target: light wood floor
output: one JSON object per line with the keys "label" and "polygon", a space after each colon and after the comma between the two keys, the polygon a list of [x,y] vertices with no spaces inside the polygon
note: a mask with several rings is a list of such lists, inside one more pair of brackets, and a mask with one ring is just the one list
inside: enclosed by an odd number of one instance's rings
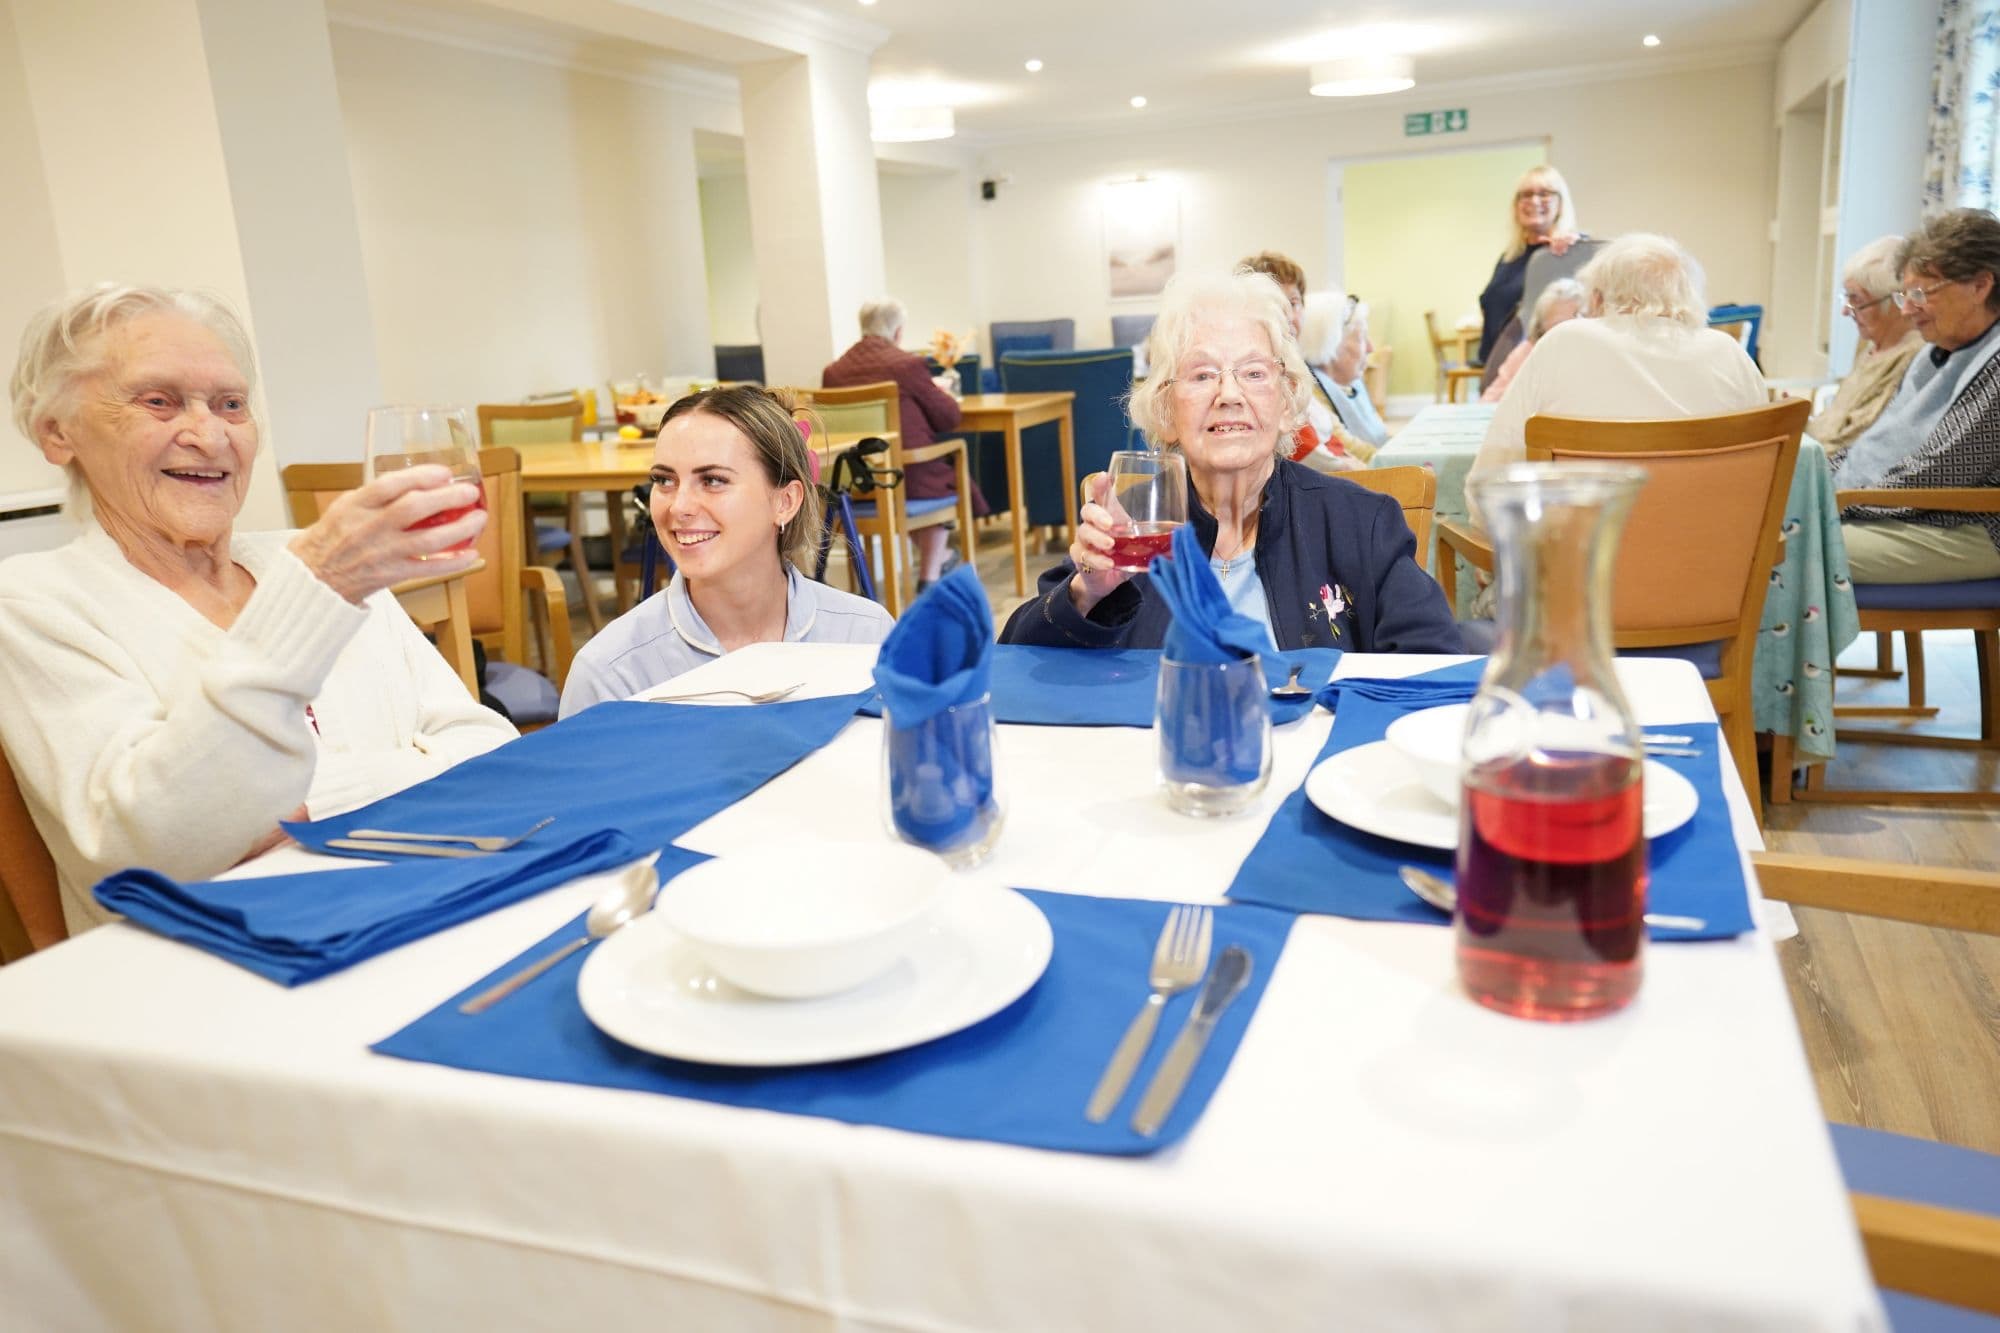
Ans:
{"label": "light wood floor", "polygon": [[[1779,944],[1779,953],[1827,1118],[2000,1153],[2000,941],[1802,909],[1799,937]],[[2000,813],[1796,804],[1770,808],[1765,838],[1774,850],[1847,856],[1943,867],[2000,869]],[[2000,753],[1943,752],[1896,746],[1843,744],[1831,781],[1848,786],[2000,786]],[[1977,734],[1972,648],[1966,636],[1929,635],[1926,639],[1931,701],[1942,707],[1938,730]],[[984,531],[977,564],[1000,624],[1022,599],[1014,595],[1010,551],[1002,529]],[[1899,702],[1900,684],[1842,681],[1845,702]],[[1043,554],[1031,545],[1030,579],[1061,559],[1059,542]],[[1872,637],[1852,647],[1846,659],[1853,666],[1873,663]],[[574,620],[579,644],[588,631],[579,611]]]}

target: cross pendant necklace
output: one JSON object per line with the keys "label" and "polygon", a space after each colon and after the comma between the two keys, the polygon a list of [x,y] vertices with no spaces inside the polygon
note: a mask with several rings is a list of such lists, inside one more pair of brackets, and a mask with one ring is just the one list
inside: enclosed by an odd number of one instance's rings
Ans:
{"label": "cross pendant necklace", "polygon": [[1228,557],[1217,557],[1220,561],[1218,575],[1226,577],[1229,573],[1233,562],[1241,558],[1246,550],[1250,547],[1251,541],[1250,537],[1239,536],[1239,540],[1235,548]]}

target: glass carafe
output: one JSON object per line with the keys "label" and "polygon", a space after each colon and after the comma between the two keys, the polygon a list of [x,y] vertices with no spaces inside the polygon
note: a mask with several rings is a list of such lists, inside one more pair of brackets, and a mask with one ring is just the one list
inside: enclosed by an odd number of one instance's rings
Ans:
{"label": "glass carafe", "polygon": [[1475,1001],[1518,1017],[1562,1021],[1613,1013],[1634,998],[1641,980],[1647,871],[1640,731],[1614,674],[1611,644],[1612,586],[1618,537],[1645,473],[1635,468],[1587,464],[1520,464],[1482,475],[1467,485],[1495,545],[1499,637],[1471,708],[1464,745],[1455,927],[1459,976]]}

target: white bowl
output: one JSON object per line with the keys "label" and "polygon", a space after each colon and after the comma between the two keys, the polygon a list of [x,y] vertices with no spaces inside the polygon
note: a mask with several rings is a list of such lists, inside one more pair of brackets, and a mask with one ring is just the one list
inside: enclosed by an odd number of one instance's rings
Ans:
{"label": "white bowl", "polygon": [[903,955],[919,924],[952,873],[939,857],[915,848],[791,842],[784,847],[710,860],[679,874],[662,889],[655,908],[721,978],[747,992],[787,999],[816,997],[850,989],[886,972]]}
{"label": "white bowl", "polygon": [[651,403],[642,403],[630,405],[627,409],[634,417],[635,423],[648,432],[656,432],[662,424],[665,415],[671,404],[670,400]]}
{"label": "white bowl", "polygon": [[1461,798],[1460,764],[1470,704],[1452,704],[1418,711],[1399,718],[1387,728],[1385,738],[1395,750],[1410,762],[1428,791],[1447,806],[1456,810]]}

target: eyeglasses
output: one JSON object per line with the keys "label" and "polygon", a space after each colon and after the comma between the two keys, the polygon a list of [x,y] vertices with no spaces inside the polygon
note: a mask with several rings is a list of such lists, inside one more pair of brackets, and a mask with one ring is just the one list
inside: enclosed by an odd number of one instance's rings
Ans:
{"label": "eyeglasses", "polygon": [[1184,374],[1173,377],[1169,382],[1180,396],[1192,400],[1213,397],[1219,393],[1225,376],[1233,377],[1241,391],[1246,395],[1261,396],[1275,391],[1281,383],[1282,366],[1270,359],[1253,359],[1228,369],[1212,366],[1198,366]]}
{"label": "eyeglasses", "polygon": [[1843,294],[1839,313],[1845,316],[1857,316],[1863,312],[1874,308],[1895,297],[1897,293],[1886,293],[1873,299],[1857,303]]}
{"label": "eyeglasses", "polygon": [[1560,198],[1560,192],[1552,189],[1541,189],[1531,188],[1518,191],[1515,197],[1516,202],[1535,200],[1555,200]]}
{"label": "eyeglasses", "polygon": [[1926,308],[1930,302],[1930,297],[1939,291],[1952,284],[1951,280],[1945,280],[1927,287],[1915,287],[1893,293],[1893,299],[1898,311]]}

